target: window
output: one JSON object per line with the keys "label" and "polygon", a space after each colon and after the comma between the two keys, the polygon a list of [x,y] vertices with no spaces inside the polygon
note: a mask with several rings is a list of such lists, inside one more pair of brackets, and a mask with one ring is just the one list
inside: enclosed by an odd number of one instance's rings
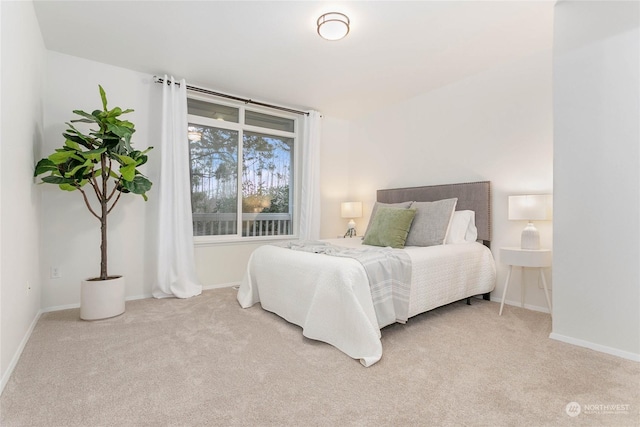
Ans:
{"label": "window", "polygon": [[194,236],[201,240],[279,236],[290,236],[294,234],[294,195],[296,142],[298,138],[298,118],[294,115],[275,115],[241,105],[224,105],[193,98],[188,98],[188,139],[190,150],[191,194]]}

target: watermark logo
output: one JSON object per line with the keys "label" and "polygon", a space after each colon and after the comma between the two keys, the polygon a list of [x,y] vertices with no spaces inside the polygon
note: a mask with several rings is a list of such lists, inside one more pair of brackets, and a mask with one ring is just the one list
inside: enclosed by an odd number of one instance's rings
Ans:
{"label": "watermark logo", "polygon": [[607,414],[611,415],[620,414],[628,414],[630,410],[631,405],[627,404],[587,404],[582,406],[582,412],[585,414]]}
{"label": "watermark logo", "polygon": [[575,417],[581,414],[587,415],[592,414],[605,414],[609,415],[622,414],[629,414],[632,405],[626,404],[584,404],[582,405],[576,402],[571,402],[566,405],[565,410],[566,414],[571,417]]}
{"label": "watermark logo", "polygon": [[580,404],[576,402],[571,402],[566,405],[565,410],[568,416],[572,417],[576,417],[580,414],[582,409]]}

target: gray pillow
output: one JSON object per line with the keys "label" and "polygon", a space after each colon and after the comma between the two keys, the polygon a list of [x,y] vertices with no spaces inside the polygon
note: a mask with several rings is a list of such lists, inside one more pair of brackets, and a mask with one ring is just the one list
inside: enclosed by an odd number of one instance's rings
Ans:
{"label": "gray pillow", "polygon": [[431,202],[414,202],[412,205],[417,211],[408,236],[405,243],[408,246],[429,246],[440,245],[444,243],[450,222],[457,203],[457,198],[452,198]]}
{"label": "gray pillow", "polygon": [[389,207],[380,207],[376,211],[376,213],[371,222],[370,228],[363,241],[363,244],[377,246],[389,247],[401,249],[403,248],[413,220],[416,213],[415,209],[409,209]]}
{"label": "gray pillow", "polygon": [[369,222],[367,228],[365,232],[365,238],[369,230],[373,220],[379,207],[393,207],[405,209],[409,208],[413,202],[411,201],[405,201],[407,202],[391,203],[387,203],[375,202],[374,206],[372,210]]}

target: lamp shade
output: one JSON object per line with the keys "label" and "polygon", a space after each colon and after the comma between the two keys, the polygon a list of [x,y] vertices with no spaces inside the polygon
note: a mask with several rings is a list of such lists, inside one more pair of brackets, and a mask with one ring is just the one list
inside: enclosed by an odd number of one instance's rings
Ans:
{"label": "lamp shade", "polygon": [[509,213],[508,215],[510,220],[525,220],[529,221],[536,220],[550,220],[551,218],[552,199],[551,195],[519,195],[515,196],[509,196]]}
{"label": "lamp shade", "polygon": [[341,205],[341,218],[357,218],[362,217],[362,202],[342,202]]}

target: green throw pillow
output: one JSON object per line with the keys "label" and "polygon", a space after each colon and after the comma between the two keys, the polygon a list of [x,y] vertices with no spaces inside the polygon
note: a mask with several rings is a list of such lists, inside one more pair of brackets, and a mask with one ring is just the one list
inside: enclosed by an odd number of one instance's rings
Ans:
{"label": "green throw pillow", "polygon": [[377,210],[365,237],[362,243],[368,245],[398,248],[404,248],[405,242],[409,232],[411,225],[416,213],[416,209],[409,208],[409,209],[385,207],[380,206]]}

